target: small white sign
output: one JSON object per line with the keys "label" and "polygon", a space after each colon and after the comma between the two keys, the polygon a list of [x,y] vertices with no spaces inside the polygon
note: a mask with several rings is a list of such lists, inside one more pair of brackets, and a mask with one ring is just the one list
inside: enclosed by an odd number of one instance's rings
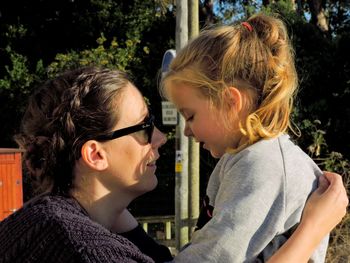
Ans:
{"label": "small white sign", "polygon": [[174,104],[168,101],[162,101],[162,121],[163,125],[177,125],[178,123],[178,113],[176,108]]}
{"label": "small white sign", "polygon": [[183,160],[182,155],[183,157],[182,152],[181,150],[176,150],[176,156],[175,154],[176,163],[181,163]]}

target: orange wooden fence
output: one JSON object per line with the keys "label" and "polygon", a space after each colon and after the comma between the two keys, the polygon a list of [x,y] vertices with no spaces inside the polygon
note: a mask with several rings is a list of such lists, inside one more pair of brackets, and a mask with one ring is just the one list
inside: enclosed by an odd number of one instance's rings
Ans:
{"label": "orange wooden fence", "polygon": [[0,148],[0,221],[2,220],[18,209],[23,206],[23,198],[22,165],[22,151],[18,149]]}

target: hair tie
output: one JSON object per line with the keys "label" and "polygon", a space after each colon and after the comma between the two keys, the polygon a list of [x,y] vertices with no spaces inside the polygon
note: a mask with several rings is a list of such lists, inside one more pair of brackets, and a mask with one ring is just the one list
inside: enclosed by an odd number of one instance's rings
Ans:
{"label": "hair tie", "polygon": [[247,22],[243,22],[241,23],[242,25],[243,26],[248,29],[249,32],[252,32],[253,30],[253,28],[251,24]]}

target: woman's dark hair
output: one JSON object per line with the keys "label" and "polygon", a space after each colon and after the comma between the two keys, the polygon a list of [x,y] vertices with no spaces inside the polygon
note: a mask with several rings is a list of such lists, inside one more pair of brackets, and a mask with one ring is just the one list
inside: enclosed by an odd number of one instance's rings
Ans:
{"label": "woman's dark hair", "polygon": [[15,135],[15,139],[19,146],[25,150],[24,162],[29,174],[32,178],[36,192],[58,192],[67,194],[72,187],[74,162],[81,157],[81,147],[88,140],[112,130],[118,120],[118,101],[124,88],[131,82],[126,73],[114,70],[92,67],[68,71],[53,79],[47,81],[30,97],[28,106],[22,121],[20,134]]}

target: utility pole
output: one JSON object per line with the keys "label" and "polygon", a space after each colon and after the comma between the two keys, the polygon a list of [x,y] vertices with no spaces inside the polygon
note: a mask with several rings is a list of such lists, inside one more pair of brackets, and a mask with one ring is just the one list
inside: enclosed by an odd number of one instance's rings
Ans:
{"label": "utility pole", "polygon": [[[189,138],[189,164],[188,162],[189,168],[188,176],[189,188],[189,225],[189,239],[191,239],[192,234],[194,231],[199,215],[199,181],[200,175],[199,171],[200,163],[200,148],[199,144],[193,138]],[[189,18],[188,20],[189,36],[189,40],[197,36],[199,32],[199,5],[198,0],[188,0],[188,14]]]}
{"label": "utility pole", "polygon": [[[185,245],[188,243],[189,230],[188,223],[188,182],[188,138],[184,134],[185,122],[184,118],[180,115],[179,123],[176,127],[175,136],[176,151],[175,182],[175,231],[176,247],[178,251]],[[188,43],[188,9],[187,0],[176,0],[176,50],[177,52]]]}
{"label": "utility pole", "polygon": [[188,13],[189,17],[188,22],[189,22],[188,27],[189,31],[188,29],[189,40],[190,40],[195,37],[199,34],[199,5],[198,0],[188,0]]}

